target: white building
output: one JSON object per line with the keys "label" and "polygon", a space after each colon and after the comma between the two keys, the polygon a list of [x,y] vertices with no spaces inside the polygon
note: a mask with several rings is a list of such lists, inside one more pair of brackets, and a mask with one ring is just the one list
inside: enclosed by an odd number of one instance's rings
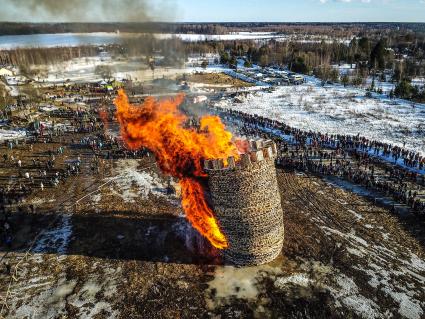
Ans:
{"label": "white building", "polygon": [[208,65],[213,65],[217,62],[221,60],[219,54],[208,53],[203,55],[197,54],[192,54],[187,57],[186,66],[189,67],[200,67],[204,61],[207,61]]}
{"label": "white building", "polygon": [[0,76],[3,77],[7,77],[5,76],[12,77],[14,75],[13,71],[12,71],[8,69],[3,67],[4,68],[0,68]]}

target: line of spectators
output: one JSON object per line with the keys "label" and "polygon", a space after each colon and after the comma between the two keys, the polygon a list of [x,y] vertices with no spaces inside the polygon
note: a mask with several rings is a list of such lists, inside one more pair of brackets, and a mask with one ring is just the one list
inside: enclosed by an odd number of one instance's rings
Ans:
{"label": "line of spectators", "polygon": [[[420,185],[425,186],[425,174],[420,174],[417,170],[424,170],[425,157],[418,153],[412,152],[400,147],[376,141],[372,141],[359,136],[339,135],[331,135],[304,131],[290,127],[283,123],[258,116],[246,114],[238,111],[217,109],[226,119],[232,122],[237,122],[242,134],[249,136],[261,135],[266,138],[279,136],[278,147],[279,153],[277,164],[283,166],[311,172],[323,175],[334,175],[355,183],[383,192],[388,196],[392,196],[395,201],[408,205],[412,208],[413,212],[425,214],[425,202],[421,198],[416,190],[412,190],[413,185]],[[395,163],[401,158],[405,167],[382,160],[381,156],[393,159]],[[413,167],[415,170],[408,170]],[[377,167],[381,170],[379,173]]]}
{"label": "line of spectators", "polygon": [[310,131],[304,131],[299,129],[293,128],[282,122],[255,115],[249,115],[239,111],[223,109],[217,109],[218,111],[228,115],[242,119],[246,123],[256,126],[260,126],[266,129],[273,130],[277,130],[290,138],[302,147],[310,145],[314,147],[331,147],[337,149],[355,149],[372,155],[385,157],[391,159],[396,163],[400,158],[405,166],[414,169],[421,171],[425,169],[425,156],[417,152],[411,151],[403,147],[365,138],[359,135],[330,134]]}

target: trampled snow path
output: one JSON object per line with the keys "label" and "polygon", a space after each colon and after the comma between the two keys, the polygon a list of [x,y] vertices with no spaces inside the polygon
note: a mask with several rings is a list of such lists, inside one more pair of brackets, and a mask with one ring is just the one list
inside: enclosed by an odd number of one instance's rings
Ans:
{"label": "trampled snow path", "polygon": [[366,98],[364,90],[339,86],[320,86],[316,80],[309,79],[308,83],[298,86],[280,86],[273,92],[262,91],[249,93],[246,98],[242,97],[237,98],[243,103],[236,102],[229,99],[224,99],[216,103],[217,107],[236,110],[249,114],[256,114],[272,119],[279,120],[293,127],[308,131],[319,131],[323,133],[359,135],[372,139],[402,147],[405,142],[405,148],[420,152],[425,155],[425,105],[418,105],[414,107],[408,102],[400,100],[392,101],[381,96],[372,98]]}
{"label": "trampled snow path", "polygon": [[0,129],[0,142],[6,141],[9,140],[23,139],[26,138],[26,130],[12,130]]}

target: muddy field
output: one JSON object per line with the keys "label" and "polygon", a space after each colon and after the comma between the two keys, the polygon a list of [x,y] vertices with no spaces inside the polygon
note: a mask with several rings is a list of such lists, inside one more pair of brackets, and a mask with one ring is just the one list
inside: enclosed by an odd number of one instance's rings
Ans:
{"label": "muddy field", "polygon": [[[2,315],[8,318],[220,318],[296,318],[303,317],[326,318],[379,318],[394,317],[421,318],[423,314],[425,270],[424,253],[411,231],[405,228],[398,217],[365,199],[330,185],[320,179],[293,172],[278,171],[286,231],[284,248],[278,260],[268,265],[247,268],[223,267],[219,252],[211,248],[192,228],[184,218],[178,198],[167,191],[168,178],[159,172],[152,158],[146,157],[140,159],[117,159],[106,163],[102,174],[93,174],[84,164],[82,174],[69,179],[65,183],[27,198],[22,206],[32,203],[37,206],[36,212],[22,211],[12,214],[12,226],[16,233],[12,248],[3,259],[11,265],[13,278],[4,273],[0,276],[1,296],[7,300],[2,306]],[[26,248],[35,237],[31,250],[25,255]],[[8,250],[2,248],[2,256]]]}
{"label": "muddy field", "polygon": [[[49,142],[41,140],[34,144],[20,144],[10,151],[2,144],[0,154],[14,155],[15,165],[10,165],[0,157],[0,187],[11,187],[24,178],[21,174],[28,171],[35,178],[33,192],[21,202],[8,203],[13,238],[11,247],[0,246],[0,318],[284,318],[423,318],[425,313],[425,283],[424,228],[409,211],[402,216],[388,207],[376,204],[373,199],[343,189],[335,182],[295,171],[277,170],[285,225],[285,242],[281,255],[272,263],[257,267],[239,268],[224,264],[219,251],[211,247],[188,223],[181,207],[178,192],[174,192],[175,181],[162,174],[152,156],[99,156],[98,169],[93,169],[94,154],[91,148],[80,143],[83,139],[96,133],[68,133]],[[47,174],[52,176],[80,157],[81,171],[55,186],[46,184],[42,191],[39,180],[40,169],[34,167],[32,159],[45,163],[61,145],[65,152],[56,155],[54,169]],[[187,80],[192,88],[210,89],[246,85],[221,74],[192,74]],[[61,97],[55,104],[61,108],[64,101]],[[43,120],[63,120],[45,116]],[[16,164],[17,158],[21,160],[21,169]]]}

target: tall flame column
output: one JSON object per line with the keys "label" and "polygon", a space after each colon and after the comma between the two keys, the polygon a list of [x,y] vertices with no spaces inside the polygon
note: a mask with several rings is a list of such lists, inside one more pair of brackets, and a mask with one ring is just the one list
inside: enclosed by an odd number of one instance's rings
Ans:
{"label": "tall flame column", "polygon": [[205,161],[204,168],[208,175],[208,182],[215,215],[219,222],[221,229],[227,238],[229,246],[224,252],[225,260],[241,266],[262,264],[272,261],[278,256],[282,249],[284,237],[283,212],[282,211],[274,161],[276,156],[276,145],[271,141],[256,140],[258,141],[249,141],[250,148],[246,153],[241,155],[241,160],[237,164],[232,157],[228,158],[226,167],[222,159]]}

